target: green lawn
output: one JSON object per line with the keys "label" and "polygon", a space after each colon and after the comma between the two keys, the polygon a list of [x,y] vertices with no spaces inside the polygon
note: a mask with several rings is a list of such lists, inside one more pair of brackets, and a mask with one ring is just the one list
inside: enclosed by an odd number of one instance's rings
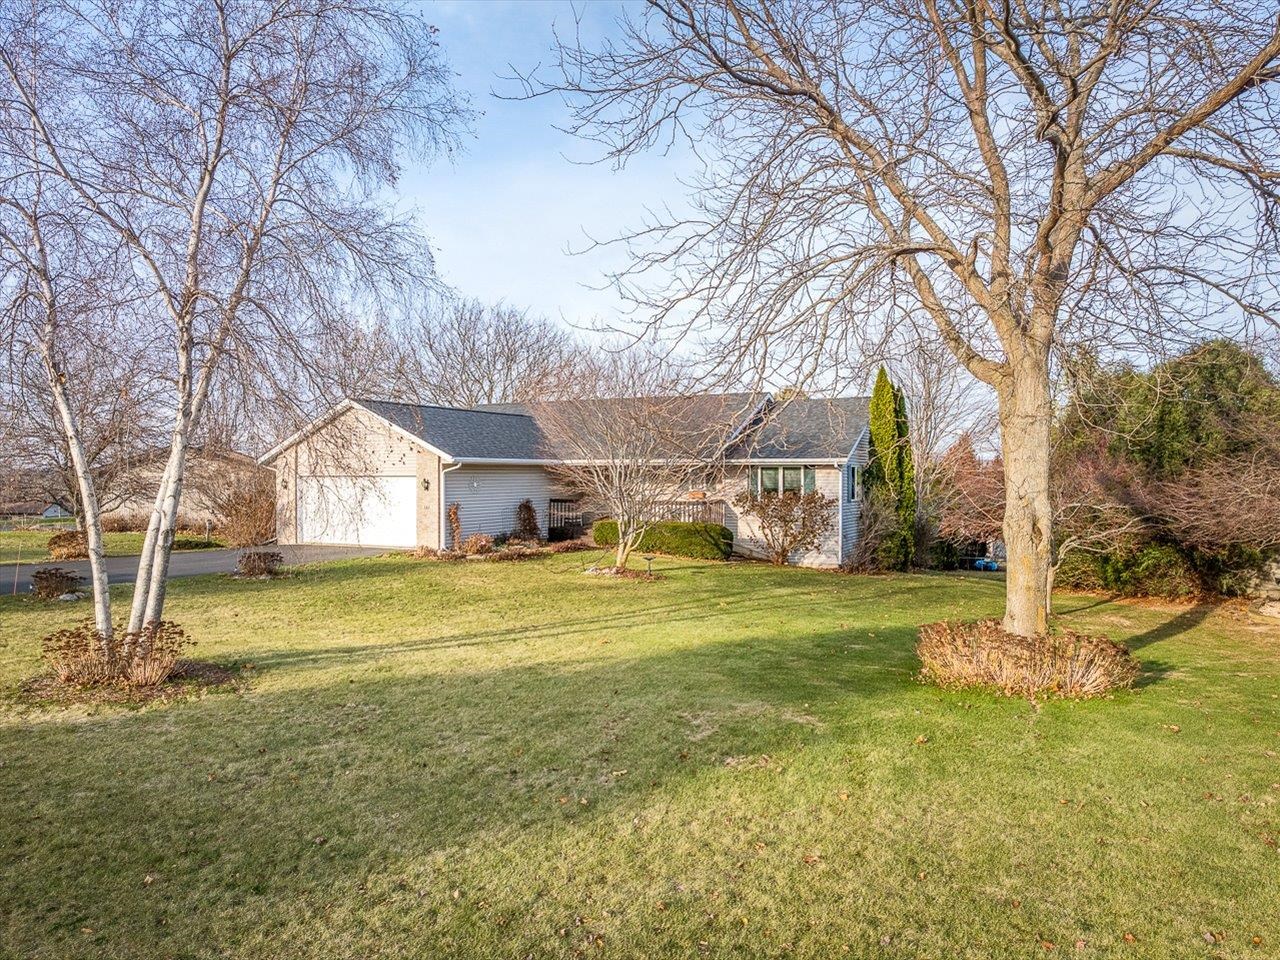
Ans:
{"label": "green lawn", "polygon": [[[40,530],[0,531],[0,563],[48,561],[47,542],[58,531]],[[136,532],[110,532],[104,534],[107,556],[131,556],[141,553],[144,534]],[[181,535],[175,540],[175,549],[199,549],[216,548],[224,545],[215,539],[207,542],[201,537]]]}
{"label": "green lawn", "polygon": [[1152,609],[1062,597],[1067,623],[1129,641],[1146,667],[1141,687],[1101,702],[1028,704],[979,693],[942,692],[914,681],[913,625],[948,615],[980,616],[1000,609],[1000,584],[971,576],[856,578],[820,572],[659,560],[662,582],[614,582],[580,575],[583,555],[516,564],[444,564],[385,557],[316,567],[280,583],[197,578],[174,581],[169,612],[197,637],[200,657],[252,666],[249,689],[139,710],[29,707],[16,698],[17,683],[37,670],[38,637],[87,611],[6,598],[0,601],[0,885],[0,956],[48,958],[701,957],[1280,957],[1280,638],[1204,608]]}

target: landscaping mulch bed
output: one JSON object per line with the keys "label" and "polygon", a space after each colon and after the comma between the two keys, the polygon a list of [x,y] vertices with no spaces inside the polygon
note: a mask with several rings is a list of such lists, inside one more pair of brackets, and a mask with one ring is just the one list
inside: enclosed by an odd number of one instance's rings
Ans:
{"label": "landscaping mulch bed", "polygon": [[226,688],[242,691],[247,683],[240,670],[201,660],[180,660],[167,680],[153,687],[142,687],[123,684],[104,686],[76,686],[59,683],[52,673],[39,674],[25,681],[20,687],[19,699],[27,704],[50,706],[99,705],[139,706],[173,703],[198,697],[210,690]]}
{"label": "landscaping mulch bed", "polygon": [[579,552],[591,549],[591,546],[581,541],[561,541],[553,543],[534,546],[520,543],[497,547],[487,552],[469,554],[455,550],[437,550],[430,548],[422,548],[409,552],[408,556],[419,559],[449,562],[463,561],[484,562],[505,562],[527,560],[567,553]]}

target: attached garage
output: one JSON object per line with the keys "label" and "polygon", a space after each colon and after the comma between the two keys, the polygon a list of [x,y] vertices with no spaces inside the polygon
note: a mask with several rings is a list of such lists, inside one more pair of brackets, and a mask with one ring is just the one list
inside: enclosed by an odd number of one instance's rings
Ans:
{"label": "attached garage", "polygon": [[540,436],[532,418],[524,414],[349,399],[263,456],[259,462],[272,466],[276,477],[277,539],[282,544],[325,544],[396,548],[451,546],[446,513],[450,503],[459,503],[464,537],[475,532],[506,533],[516,528],[518,503],[527,498],[534,502],[540,524],[545,525],[550,480],[539,452]]}
{"label": "attached garage", "polygon": [[340,476],[304,476],[299,478],[297,494],[298,543],[349,544],[365,546],[412,547],[417,544],[417,476]]}

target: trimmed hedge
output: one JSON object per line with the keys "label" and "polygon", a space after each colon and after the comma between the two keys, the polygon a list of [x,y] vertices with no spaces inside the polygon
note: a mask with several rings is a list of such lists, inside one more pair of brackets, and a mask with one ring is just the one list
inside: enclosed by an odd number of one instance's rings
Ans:
{"label": "trimmed hedge", "polygon": [[[662,521],[651,525],[646,531],[637,548],[641,552],[653,552],[698,559],[725,560],[731,555],[733,543],[733,533],[722,525],[709,523],[670,521]],[[594,543],[599,546],[615,546],[618,542],[618,524],[612,520],[600,520],[593,525],[592,532]]]}

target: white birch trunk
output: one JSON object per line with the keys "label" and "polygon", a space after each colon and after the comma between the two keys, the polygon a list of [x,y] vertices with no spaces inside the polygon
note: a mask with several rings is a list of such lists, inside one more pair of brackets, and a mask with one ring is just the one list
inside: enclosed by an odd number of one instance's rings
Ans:
{"label": "white birch trunk", "polygon": [[82,524],[87,540],[93,599],[95,628],[100,638],[105,656],[110,660],[113,652],[112,638],[113,630],[107,574],[98,500],[77,423],[56,367],[47,351],[44,358],[56,407],[62,423],[76,477],[82,508]]}
{"label": "white birch trunk", "polygon": [[155,544],[154,558],[151,570],[143,621],[144,625],[157,623],[162,619],[167,585],[168,570],[171,557],[185,470],[185,461],[188,445],[188,428],[176,436],[163,492],[164,497],[159,534]]}
{"label": "white birch trunk", "polygon": [[159,487],[151,512],[142,548],[140,553],[127,629],[129,633],[138,633],[142,627],[151,580],[155,549],[161,525],[163,508],[168,487],[169,469],[170,460],[161,476]]}

